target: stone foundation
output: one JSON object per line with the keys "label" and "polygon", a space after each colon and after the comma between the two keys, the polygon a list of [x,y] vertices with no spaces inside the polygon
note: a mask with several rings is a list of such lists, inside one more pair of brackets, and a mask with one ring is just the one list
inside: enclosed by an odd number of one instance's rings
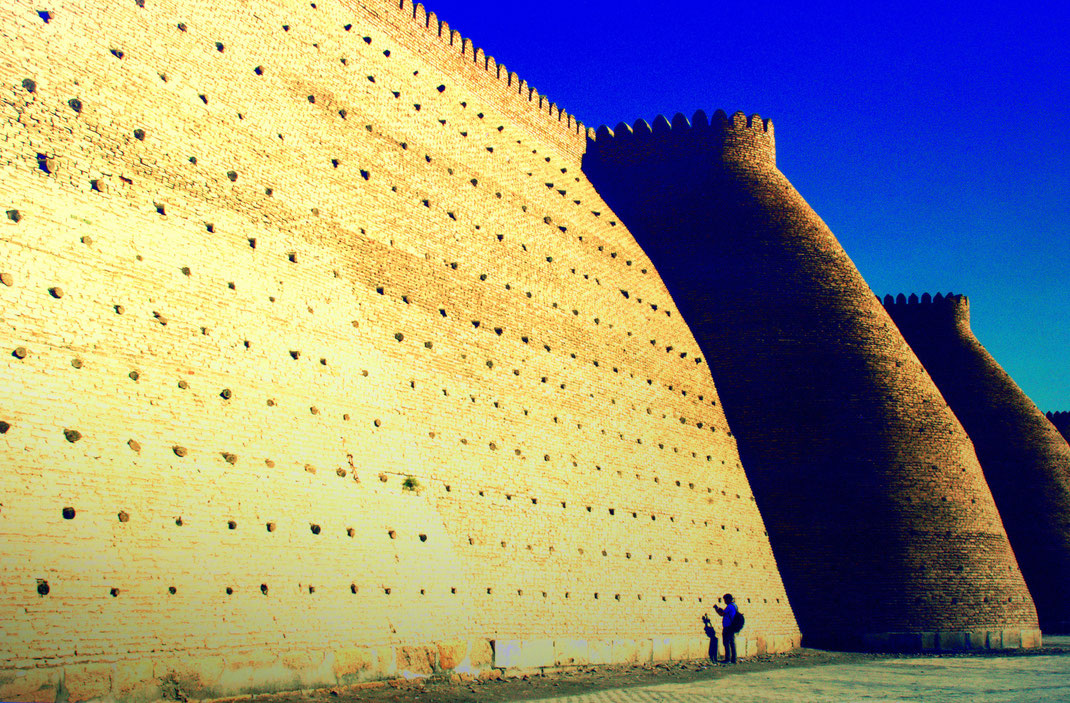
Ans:
{"label": "stone foundation", "polygon": [[[454,675],[465,677],[499,678],[583,666],[630,664],[706,659],[708,650],[707,637],[667,636],[641,639],[585,639],[580,637],[528,640],[479,640],[435,643],[426,645],[341,648],[325,652],[291,652],[279,654],[260,652],[241,652],[144,661],[114,661],[0,671],[0,700],[24,703],[110,699],[123,703],[138,703],[163,699],[207,699],[267,692],[279,692],[352,685],[378,681]],[[789,651],[799,646],[799,635],[737,637],[738,655],[744,657]]]}
{"label": "stone foundation", "polygon": [[[839,649],[845,648],[884,652],[939,651],[961,651],[1031,649],[1042,647],[1042,634],[1040,630],[1012,629],[980,629],[972,631],[898,632],[875,633],[863,635],[861,642],[846,646],[841,642],[829,647]],[[823,646],[819,644],[806,642],[807,646]]]}

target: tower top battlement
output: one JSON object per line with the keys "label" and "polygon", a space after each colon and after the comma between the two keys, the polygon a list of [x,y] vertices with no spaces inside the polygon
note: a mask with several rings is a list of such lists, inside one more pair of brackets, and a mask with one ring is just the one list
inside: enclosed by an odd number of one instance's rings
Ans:
{"label": "tower top battlement", "polygon": [[1070,443],[1070,411],[1050,411],[1046,413],[1047,419],[1053,424],[1063,437]]}
{"label": "tower top battlement", "polygon": [[901,293],[896,296],[886,295],[882,300],[884,307],[898,324],[923,324],[927,326],[938,325],[937,329],[966,331],[970,326],[969,298],[965,295],[952,293],[931,295],[926,292],[920,297],[913,293],[908,296]]}
{"label": "tower top battlement", "polygon": [[[444,50],[442,55],[436,49],[422,58],[437,64],[445,54],[447,62],[438,64],[448,71],[459,73],[490,92],[501,91],[514,106],[511,111],[517,122],[535,131],[554,143],[565,153],[577,159],[582,153],[584,137],[588,130],[578,118],[562,108],[496,59],[425,7],[423,3],[410,0],[390,0],[380,4],[386,11],[382,18],[400,30],[413,46],[425,41]],[[356,10],[363,5],[343,0],[344,4]]]}
{"label": "tower top battlement", "polygon": [[678,112],[670,121],[665,115],[658,115],[651,125],[641,118],[630,125],[622,122],[612,129],[604,125],[595,130],[588,130],[587,154],[615,161],[630,159],[642,160],[648,158],[651,152],[670,152],[675,155],[688,154],[705,157],[713,153],[722,161],[775,166],[775,143],[773,122],[756,114],[748,116],[740,110],[729,116],[724,110],[716,110],[709,119],[704,111],[698,109],[690,119]]}

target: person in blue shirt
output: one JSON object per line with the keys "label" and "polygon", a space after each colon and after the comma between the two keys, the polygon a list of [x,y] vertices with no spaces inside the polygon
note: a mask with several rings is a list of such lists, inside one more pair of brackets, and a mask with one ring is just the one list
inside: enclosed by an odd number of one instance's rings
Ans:
{"label": "person in blue shirt", "polygon": [[737,658],[734,637],[736,633],[734,626],[734,621],[737,611],[737,607],[734,603],[733,595],[727,593],[722,597],[726,605],[723,609],[715,603],[714,608],[718,614],[723,616],[722,623],[722,638],[724,642],[725,662],[736,663]]}

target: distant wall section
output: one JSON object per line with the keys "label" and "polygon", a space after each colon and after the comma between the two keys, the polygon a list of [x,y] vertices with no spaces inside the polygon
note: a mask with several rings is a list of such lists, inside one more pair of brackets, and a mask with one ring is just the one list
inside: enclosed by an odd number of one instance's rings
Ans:
{"label": "distant wall section", "polygon": [[925,294],[920,299],[915,295],[884,296],[884,305],[972,439],[1016,556],[1037,607],[1040,625],[1045,634],[1070,632],[1070,605],[1064,595],[1070,576],[1070,445],[975,337],[971,329],[969,301],[965,295]]}

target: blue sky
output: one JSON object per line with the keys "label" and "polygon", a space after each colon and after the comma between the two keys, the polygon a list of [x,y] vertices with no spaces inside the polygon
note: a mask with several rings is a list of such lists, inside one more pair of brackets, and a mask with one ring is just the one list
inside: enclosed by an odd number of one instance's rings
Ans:
{"label": "blue sky", "polygon": [[1070,410],[1070,82],[1070,5],[1063,3],[851,3],[701,2],[647,3],[545,0],[429,0],[426,7],[590,127],[701,109],[754,112],[775,120],[779,167],[829,225],[876,293],[953,292],[970,296],[973,332],[1042,410]]}

